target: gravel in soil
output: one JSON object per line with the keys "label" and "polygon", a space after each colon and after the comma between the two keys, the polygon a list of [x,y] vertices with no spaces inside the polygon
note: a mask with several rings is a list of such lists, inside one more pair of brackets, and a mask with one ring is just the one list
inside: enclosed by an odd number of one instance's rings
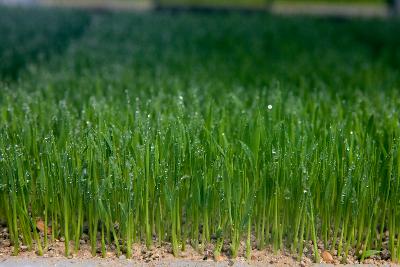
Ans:
{"label": "gravel in soil", "polygon": [[[160,264],[174,262],[217,262],[227,264],[228,266],[246,264],[261,266],[269,265],[280,266],[312,266],[314,254],[312,242],[305,242],[304,254],[300,262],[297,259],[297,255],[291,253],[287,250],[281,251],[274,253],[271,247],[267,247],[262,250],[252,249],[250,260],[245,258],[245,243],[242,244],[239,255],[236,259],[232,259],[229,255],[229,243],[224,244],[220,256],[214,257],[213,252],[213,244],[209,244],[196,250],[191,245],[186,245],[185,251],[181,251],[178,258],[174,257],[172,253],[172,248],[170,244],[165,242],[160,245],[154,245],[149,250],[145,245],[137,244],[132,245],[132,258],[128,260],[125,254],[117,255],[113,245],[107,247],[106,259],[102,259],[101,244],[99,240],[95,257],[91,253],[91,247],[85,234],[80,241],[80,249],[75,252],[73,242],[70,242],[70,247],[71,255],[65,258],[63,238],[57,239],[53,241],[49,241],[49,245],[43,249],[43,256],[38,256],[34,249],[30,250],[28,246],[24,245],[20,245],[20,252],[17,258],[24,259],[42,259],[40,258],[87,260],[100,260],[104,263],[109,262],[122,262],[139,263]],[[317,245],[321,256],[321,263],[339,264],[343,263],[352,264],[356,264],[360,263],[356,257],[354,251],[350,251],[346,262],[342,262],[336,251],[325,251],[322,242]],[[7,227],[0,227],[0,262],[4,261],[12,257],[13,245],[9,239],[9,235]],[[386,249],[380,253],[372,256],[364,261],[365,264],[386,265],[390,264],[390,252]],[[253,241],[254,249],[256,246],[255,241]]]}

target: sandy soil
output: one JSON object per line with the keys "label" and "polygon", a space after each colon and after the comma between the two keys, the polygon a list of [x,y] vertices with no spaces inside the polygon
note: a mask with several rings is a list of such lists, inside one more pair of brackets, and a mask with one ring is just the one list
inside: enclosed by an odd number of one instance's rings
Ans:
{"label": "sandy soil", "polygon": [[[124,264],[128,262],[132,263],[156,265],[173,262],[205,262],[217,262],[227,266],[247,264],[258,266],[272,265],[279,266],[309,266],[313,264],[313,245],[311,241],[304,243],[304,255],[299,263],[296,255],[287,250],[281,251],[274,253],[270,246],[262,250],[257,250],[255,240],[253,240],[253,248],[250,259],[245,259],[245,245],[242,244],[237,259],[232,259],[229,255],[229,244],[224,244],[221,257],[214,257],[213,252],[213,244],[208,244],[196,250],[187,243],[185,251],[181,251],[179,257],[174,257],[172,253],[172,249],[170,244],[166,242],[159,245],[154,245],[150,250],[141,244],[134,244],[132,247],[133,254],[131,259],[127,259],[124,254],[117,256],[114,245],[107,246],[106,259],[102,259],[101,254],[100,243],[98,240],[96,256],[92,256],[88,237],[85,233],[80,241],[80,248],[76,253],[74,250],[74,242],[70,241],[70,247],[71,255],[65,258],[64,251],[64,243],[62,238],[50,241],[48,247],[43,249],[43,256],[39,256],[35,251],[35,243],[30,251],[26,245],[20,245],[20,254],[14,258],[30,260],[48,258],[62,260],[70,259],[85,260],[97,260],[108,265],[109,261]],[[12,256],[13,246],[9,239],[8,229],[4,226],[0,226],[0,263],[14,257]],[[321,263],[328,263],[337,264],[342,263],[341,258],[336,255],[336,251],[326,253],[322,243],[318,243],[318,248],[321,258]],[[390,254],[387,249],[365,260],[365,264],[391,265],[390,258]],[[346,264],[359,264],[358,260],[354,255],[354,251],[350,251]],[[157,240],[154,240],[154,244],[158,244]],[[43,240],[43,233],[41,233]]]}

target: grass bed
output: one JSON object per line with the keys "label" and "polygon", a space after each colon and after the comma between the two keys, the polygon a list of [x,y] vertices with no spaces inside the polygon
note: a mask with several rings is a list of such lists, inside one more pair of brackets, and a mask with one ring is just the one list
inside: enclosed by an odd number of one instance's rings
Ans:
{"label": "grass bed", "polygon": [[[312,240],[314,261],[320,261],[317,244],[322,241],[324,250],[337,251],[338,258],[345,262],[350,252],[362,260],[385,249],[389,250],[392,261],[400,260],[400,191],[399,64],[400,26],[398,21],[363,21],[273,17],[265,15],[215,14],[211,15],[110,13],[92,16],[91,23],[82,37],[71,44],[65,53],[55,55],[47,62],[23,71],[18,82],[3,83],[0,94],[0,217],[8,226],[15,255],[23,243],[41,255],[51,240],[64,238],[66,256],[78,249],[83,233],[88,234],[94,256],[99,248],[103,257],[112,243],[117,254],[132,257],[132,243],[145,243],[148,247],[170,241],[176,257],[188,244],[200,251],[209,243],[214,244],[214,255],[219,256],[225,243],[230,245],[229,257],[236,257],[243,241],[247,258],[253,248],[263,249],[270,245],[275,251],[289,249],[301,258],[306,241]],[[42,232],[38,230],[38,221],[44,224]]]}

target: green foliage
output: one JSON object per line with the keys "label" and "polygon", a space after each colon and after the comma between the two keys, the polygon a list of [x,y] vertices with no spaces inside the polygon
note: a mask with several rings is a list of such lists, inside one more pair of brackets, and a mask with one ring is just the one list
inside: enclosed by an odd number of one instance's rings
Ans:
{"label": "green foliage", "polygon": [[80,12],[75,12],[58,10],[56,13],[51,10],[41,10],[21,8],[9,8],[0,6],[0,34],[1,38],[0,45],[0,79],[15,79],[18,75],[19,71],[28,65],[45,60],[53,53],[61,52],[68,44],[70,39],[78,37],[83,31],[89,20],[87,15]]}
{"label": "green foliage", "polygon": [[[232,256],[238,255],[241,241],[245,240],[247,258],[255,246],[261,249],[270,244],[276,250],[288,246],[302,256],[305,240],[313,240],[315,253],[317,239],[323,241],[327,249],[336,249],[345,260],[350,248],[365,251],[364,257],[387,246],[394,261],[400,259],[400,201],[399,52],[399,21],[362,21],[271,17],[264,15],[216,14],[210,15],[114,13],[94,16],[84,35],[70,45],[66,51],[33,69],[26,69],[18,83],[3,84],[0,94],[0,218],[7,221],[16,253],[22,243],[39,250],[38,242],[47,243],[36,234],[35,219],[40,218],[52,226],[51,239],[64,237],[68,255],[70,243],[77,249],[83,232],[88,232],[93,255],[97,250],[97,239],[100,235],[102,256],[113,242],[117,252],[131,254],[131,243],[143,242],[149,247],[156,243],[171,242],[175,256],[188,243],[201,250],[207,243],[214,243],[216,256],[220,253],[224,242],[229,242]],[[389,232],[389,243],[382,243],[385,231]]]}

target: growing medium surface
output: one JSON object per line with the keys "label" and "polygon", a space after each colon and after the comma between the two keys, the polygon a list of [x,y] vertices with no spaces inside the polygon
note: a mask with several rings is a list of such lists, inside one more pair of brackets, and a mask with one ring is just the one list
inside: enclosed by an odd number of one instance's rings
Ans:
{"label": "growing medium surface", "polygon": [[[102,255],[113,245],[117,254],[123,253],[131,257],[133,243],[142,243],[149,247],[169,241],[176,256],[189,245],[198,250],[212,243],[216,257],[221,253],[234,257],[241,253],[250,258],[251,249],[271,247],[275,250],[289,249],[301,258],[305,246],[311,241],[314,260],[320,261],[319,248],[333,252],[344,261],[350,255],[361,260],[386,250],[394,262],[400,260],[400,92],[400,21],[382,21],[272,17],[264,14],[219,14],[205,15],[156,13],[142,14],[118,13],[89,14],[72,11],[77,27],[86,31],[79,34],[57,15],[62,10],[35,10],[29,21],[8,32],[2,25],[0,30],[8,33],[1,38],[14,45],[1,46],[1,56],[10,52],[25,33],[29,45],[41,44],[40,40],[49,35],[26,29],[40,22],[39,15],[48,15],[54,32],[63,32],[56,37],[69,42],[67,50],[52,49],[59,39],[27,51],[55,51],[48,60],[36,61],[21,65],[17,75],[9,75],[9,69],[2,73],[0,98],[0,221],[7,225],[14,253],[23,245],[42,254],[52,239],[64,239],[66,255],[78,249],[83,235],[88,235],[93,254],[99,249]],[[21,10],[7,9],[8,17],[18,16]]]}

